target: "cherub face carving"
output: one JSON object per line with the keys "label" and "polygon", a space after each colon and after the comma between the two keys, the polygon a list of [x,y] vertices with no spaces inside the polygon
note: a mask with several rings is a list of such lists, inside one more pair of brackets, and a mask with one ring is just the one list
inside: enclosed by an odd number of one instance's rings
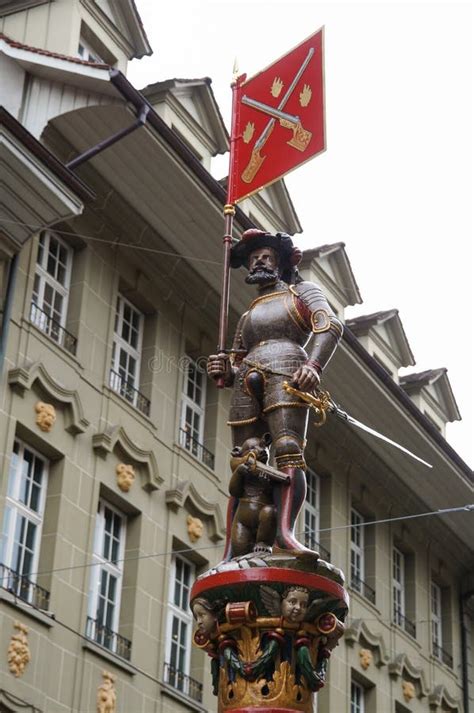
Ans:
{"label": "cherub face carving", "polygon": [[35,404],[35,410],[37,414],[36,423],[43,432],[50,432],[55,424],[56,418],[56,412],[54,406],[51,404],[47,404],[40,401]]}
{"label": "cherub face carving", "polygon": [[117,482],[119,488],[124,492],[128,492],[130,489],[135,479],[135,474],[133,466],[121,463],[116,466],[116,470]]}
{"label": "cherub face carving", "polygon": [[192,603],[192,611],[197,624],[198,630],[203,634],[210,636],[215,630],[217,622],[217,616],[213,609],[212,605],[205,598],[199,597]]}
{"label": "cherub face carving", "polygon": [[298,623],[303,621],[308,606],[309,592],[305,588],[299,587],[292,587],[285,591],[281,604],[281,613],[284,618],[293,623]]}

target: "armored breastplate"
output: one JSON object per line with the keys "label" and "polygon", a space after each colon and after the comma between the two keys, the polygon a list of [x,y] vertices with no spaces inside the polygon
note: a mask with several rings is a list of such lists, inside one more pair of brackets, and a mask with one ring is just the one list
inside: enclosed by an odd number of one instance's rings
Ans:
{"label": "armored breastplate", "polygon": [[304,306],[298,296],[288,289],[283,289],[257,298],[251,305],[244,322],[242,329],[242,336],[244,345],[250,352],[255,348],[261,346],[270,341],[281,342],[286,351],[294,344],[295,351],[299,352],[306,343],[311,333],[311,328],[307,323],[304,313]]}

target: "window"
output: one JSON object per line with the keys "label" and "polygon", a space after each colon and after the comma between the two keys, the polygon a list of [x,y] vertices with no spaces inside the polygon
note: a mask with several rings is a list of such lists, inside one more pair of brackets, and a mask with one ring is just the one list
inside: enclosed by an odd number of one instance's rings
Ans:
{"label": "window", "polygon": [[405,613],[405,569],[404,556],[402,552],[395,547],[393,550],[393,575],[392,579],[393,597],[393,622],[402,627]]}
{"label": "window", "polygon": [[145,414],[149,416],[149,400],[139,392],[139,383],[144,325],[144,315],[140,312],[127,300],[120,293],[117,298],[113,340],[112,363],[110,375],[110,387]]}
{"label": "window", "polygon": [[410,621],[406,615],[406,555],[394,546],[392,558],[392,586],[393,608],[393,622],[397,625],[403,628],[412,636],[416,637],[416,628],[414,623]]}
{"label": "window", "polygon": [[431,583],[431,619],[432,647],[433,655],[438,659],[448,666],[452,668],[453,664],[453,660],[451,655],[447,649],[450,649],[449,622],[449,607],[448,605],[449,595],[447,590],[443,590],[438,584],[433,581]]}
{"label": "window", "polygon": [[182,446],[211,469],[214,467],[214,456],[203,444],[204,436],[206,393],[206,375],[204,370],[194,361],[187,356],[184,378],[181,408],[180,431],[179,441]]}
{"label": "window", "polygon": [[306,472],[307,488],[304,509],[304,537],[305,545],[311,549],[317,549],[319,546],[319,526],[320,504],[320,484],[318,475],[309,469]]}
{"label": "window", "polygon": [[19,440],[15,440],[11,459],[0,547],[0,562],[1,586],[13,592],[19,597],[40,608],[48,609],[49,593],[35,584],[41,541],[41,534],[45,503],[48,473],[48,462],[31,448]]}
{"label": "window", "polygon": [[53,233],[49,231],[42,233],[39,242],[30,315],[30,320],[53,340],[75,355],[76,349],[76,339],[65,330],[73,254],[72,249]]}
{"label": "window", "polygon": [[352,508],[351,513],[351,542],[350,546],[351,568],[351,584],[352,588],[361,593],[363,592],[365,562],[364,555],[364,527],[362,526],[364,519],[362,515],[356,510]]}
{"label": "window", "polygon": [[441,601],[441,588],[435,583],[431,581],[431,614],[433,653],[435,656],[440,658],[440,654],[442,647],[442,623],[441,614],[442,610]]}
{"label": "window", "polygon": [[131,651],[131,642],[118,634],[121,596],[123,575],[123,563],[125,546],[126,524],[125,516],[108,503],[100,500],[97,513],[92,562],[95,566],[91,567],[91,576],[87,628],[87,636],[102,646],[116,653],[123,658],[129,659]]}
{"label": "window", "polygon": [[80,59],[91,62],[100,63],[104,63],[104,60],[100,56],[91,46],[82,35],[79,42],[77,54]]}
{"label": "window", "polygon": [[351,702],[350,713],[365,713],[365,692],[363,687],[359,684],[353,681],[351,683]]}
{"label": "window", "polygon": [[201,702],[202,697],[202,685],[189,677],[190,665],[192,623],[192,616],[189,605],[190,590],[195,576],[195,569],[193,565],[177,554],[172,561],[169,595],[165,674],[165,682],[187,695]]}

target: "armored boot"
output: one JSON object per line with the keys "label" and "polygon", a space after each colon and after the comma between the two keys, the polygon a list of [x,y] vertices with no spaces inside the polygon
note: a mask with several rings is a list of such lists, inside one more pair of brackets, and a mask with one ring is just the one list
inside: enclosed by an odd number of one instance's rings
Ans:
{"label": "armored boot", "polygon": [[289,484],[275,488],[274,493],[275,503],[277,511],[277,532],[275,540],[275,544],[281,549],[286,550],[292,550],[301,553],[311,554],[313,556],[319,556],[318,553],[304,546],[296,539],[294,531],[297,519],[306,498],[306,478],[304,469],[292,466],[281,466],[280,470],[288,475],[290,480]]}

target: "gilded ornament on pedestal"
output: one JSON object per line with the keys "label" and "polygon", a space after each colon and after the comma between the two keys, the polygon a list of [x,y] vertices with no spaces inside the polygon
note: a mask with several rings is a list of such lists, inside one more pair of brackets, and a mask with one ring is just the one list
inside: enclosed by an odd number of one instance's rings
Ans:
{"label": "gilded ornament on pedestal", "polygon": [[373,655],[370,649],[362,648],[359,651],[359,655],[360,663],[361,667],[365,670],[370,666],[373,660]]}
{"label": "gilded ornament on pedestal", "polygon": [[56,421],[56,412],[55,408],[52,404],[48,404],[40,401],[35,404],[35,410],[37,414],[36,419],[36,423],[43,432],[50,432],[52,429]]}
{"label": "gilded ornament on pedestal", "polygon": [[204,525],[201,519],[188,515],[186,520],[187,524],[187,529],[190,540],[194,543],[201,537],[204,531]]}
{"label": "gilded ornament on pedestal", "polygon": [[128,492],[133,484],[135,478],[135,474],[134,467],[123,463],[119,463],[116,467],[117,484],[120,489],[124,492]]}
{"label": "gilded ornament on pedestal", "polygon": [[14,624],[14,628],[17,629],[17,633],[12,635],[9,647],[8,648],[8,661],[10,672],[16,677],[22,676],[28,663],[31,661],[31,654],[27,637],[28,631],[28,627],[20,622],[15,620]]}
{"label": "gilded ornament on pedestal", "polygon": [[97,693],[97,713],[116,713],[117,700],[115,686],[116,677],[111,673],[104,670],[102,674],[103,682],[99,685]]}
{"label": "gilded ornament on pedestal", "polygon": [[403,680],[402,683],[402,690],[405,701],[408,703],[415,697],[416,693],[415,685],[412,682]]}

